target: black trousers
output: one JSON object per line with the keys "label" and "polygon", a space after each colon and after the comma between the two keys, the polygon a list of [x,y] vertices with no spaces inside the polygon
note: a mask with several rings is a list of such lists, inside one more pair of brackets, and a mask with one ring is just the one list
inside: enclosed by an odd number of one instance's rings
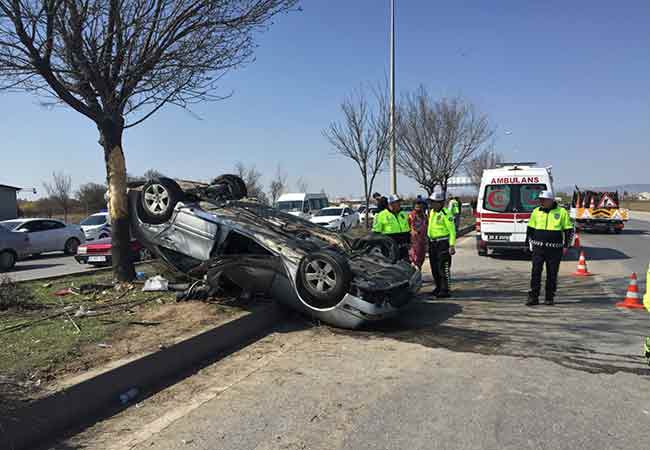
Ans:
{"label": "black trousers", "polygon": [[448,293],[450,289],[450,276],[451,256],[449,252],[449,240],[434,241],[430,239],[429,244],[429,259],[434,282],[440,293]]}
{"label": "black trousers", "polygon": [[548,248],[535,246],[533,249],[532,261],[531,285],[529,294],[533,297],[537,298],[540,296],[542,273],[545,264],[546,266],[546,280],[545,293],[546,299],[552,300],[555,295],[557,287],[557,282],[559,269],[563,254],[562,248]]}

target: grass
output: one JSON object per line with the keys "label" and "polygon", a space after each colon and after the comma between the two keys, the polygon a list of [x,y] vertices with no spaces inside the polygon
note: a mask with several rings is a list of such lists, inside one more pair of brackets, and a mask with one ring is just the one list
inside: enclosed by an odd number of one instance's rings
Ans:
{"label": "grass", "polygon": [[650,212],[650,201],[631,200],[629,201],[625,201],[621,202],[622,207],[630,209],[631,211],[635,211]]}
{"label": "grass", "polygon": [[[42,377],[46,379],[68,362],[76,357],[83,346],[104,341],[128,325],[136,317],[138,312],[156,306],[155,302],[145,303],[130,311],[128,306],[160,298],[166,301],[172,301],[172,294],[143,292],[140,285],[133,285],[130,290],[103,289],[86,295],[68,295],[61,297],[53,295],[56,291],[69,287],[78,287],[86,283],[103,284],[110,284],[111,272],[103,272],[94,274],[68,277],[45,283],[41,281],[19,283],[20,288],[29,299],[14,307],[0,312],[0,375],[21,382]],[[97,317],[82,317],[74,318],[74,313],[81,308],[102,312],[113,312]],[[150,275],[157,272],[154,266],[145,266],[144,271]],[[67,314],[61,314],[62,309],[67,306],[70,310]]]}

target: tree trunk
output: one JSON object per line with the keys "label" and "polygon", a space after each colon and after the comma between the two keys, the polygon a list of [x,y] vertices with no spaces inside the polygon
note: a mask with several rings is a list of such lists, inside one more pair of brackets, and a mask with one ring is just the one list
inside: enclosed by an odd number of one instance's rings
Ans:
{"label": "tree trunk", "polygon": [[365,210],[366,218],[365,222],[366,230],[370,230],[369,219],[369,206],[370,202],[369,199],[371,194],[370,191],[369,193],[367,176],[365,176],[363,182],[364,180],[364,188],[365,204],[366,208]]}
{"label": "tree trunk", "polygon": [[108,210],[111,223],[112,245],[112,263],[114,278],[120,281],[130,281],[136,278],[130,246],[130,231],[127,192],[127,184],[125,160],[122,148],[122,140],[123,122],[115,123],[115,121],[108,120],[100,125],[101,142],[104,149],[109,200],[108,205]]}

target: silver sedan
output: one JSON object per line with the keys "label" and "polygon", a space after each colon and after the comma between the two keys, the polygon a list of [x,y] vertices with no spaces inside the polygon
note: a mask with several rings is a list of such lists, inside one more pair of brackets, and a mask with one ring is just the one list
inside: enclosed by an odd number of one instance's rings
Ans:
{"label": "silver sedan", "polygon": [[33,218],[34,219],[19,219],[0,222],[6,228],[15,233],[24,233],[28,238],[28,248],[26,253],[33,255],[49,252],[62,251],[67,255],[72,255],[76,254],[78,246],[85,241],[84,233],[78,225],[68,225],[58,220]]}
{"label": "silver sedan", "polygon": [[28,255],[28,249],[29,239],[27,235],[22,235],[17,233],[13,233],[4,226],[0,225],[0,272],[12,269],[18,258]]}

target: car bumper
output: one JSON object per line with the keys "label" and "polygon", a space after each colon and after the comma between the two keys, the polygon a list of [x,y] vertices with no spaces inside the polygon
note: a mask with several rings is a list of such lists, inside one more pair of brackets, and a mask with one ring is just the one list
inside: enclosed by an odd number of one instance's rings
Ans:
{"label": "car bumper", "polygon": [[109,254],[94,255],[92,254],[79,254],[75,255],[76,261],[80,264],[103,265],[112,265],[112,256]]}

